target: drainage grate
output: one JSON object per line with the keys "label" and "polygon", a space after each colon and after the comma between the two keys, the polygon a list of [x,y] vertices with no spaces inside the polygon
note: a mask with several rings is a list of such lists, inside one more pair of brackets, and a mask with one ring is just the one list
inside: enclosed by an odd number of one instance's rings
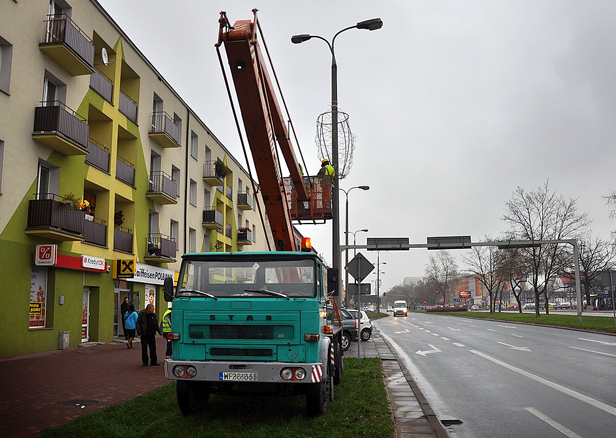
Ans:
{"label": "drainage grate", "polygon": [[71,400],[63,402],[62,404],[66,406],[73,406],[83,408],[87,406],[93,406],[101,403],[97,400],[78,399],[74,399],[76,400]]}

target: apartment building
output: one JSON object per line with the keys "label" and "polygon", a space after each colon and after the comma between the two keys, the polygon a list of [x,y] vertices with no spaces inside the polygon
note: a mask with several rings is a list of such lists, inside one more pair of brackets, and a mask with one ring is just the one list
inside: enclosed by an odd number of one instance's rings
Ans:
{"label": "apartment building", "polygon": [[152,302],[161,314],[168,304],[163,301],[162,285],[164,278],[176,275],[184,252],[267,250],[267,228],[256,209],[255,186],[244,167],[235,159],[95,0],[7,0],[0,2],[0,276],[2,280],[0,314],[4,335],[0,347],[0,357],[73,347],[88,341],[108,342],[122,334],[120,304],[126,296],[139,309]]}

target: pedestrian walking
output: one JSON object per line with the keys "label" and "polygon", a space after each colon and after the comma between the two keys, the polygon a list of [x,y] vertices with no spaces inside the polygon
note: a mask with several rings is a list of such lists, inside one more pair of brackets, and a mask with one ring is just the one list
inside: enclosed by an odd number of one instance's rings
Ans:
{"label": "pedestrian walking", "polygon": [[148,347],[149,349],[149,364],[152,366],[156,366],[161,365],[157,362],[156,341],[156,333],[162,334],[155,312],[153,304],[148,304],[145,309],[139,313],[136,325],[137,332],[141,339],[142,349],[142,362],[143,366],[148,366]]}
{"label": "pedestrian walking", "polygon": [[166,340],[166,358],[172,358],[172,347],[171,340],[168,335],[171,333],[171,315],[172,309],[168,308],[163,315],[161,324],[163,335]]}
{"label": "pedestrian walking", "polygon": [[125,317],[124,316],[129,309],[130,302],[128,297],[125,297],[124,300],[121,305],[120,314],[122,319],[122,323],[123,333],[126,340],[128,340],[128,335],[126,331],[125,321]]}
{"label": "pedestrian walking", "polygon": [[125,321],[125,330],[128,334],[128,340],[126,343],[128,349],[133,348],[132,342],[135,336],[136,327],[136,323],[138,318],[138,314],[135,310],[134,305],[131,303],[129,306],[129,308],[123,317]]}

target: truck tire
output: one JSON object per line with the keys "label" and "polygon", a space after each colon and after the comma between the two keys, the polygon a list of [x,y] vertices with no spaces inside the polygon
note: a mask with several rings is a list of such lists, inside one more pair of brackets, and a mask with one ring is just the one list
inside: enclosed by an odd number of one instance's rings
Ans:
{"label": "truck tire", "polygon": [[344,331],[342,334],[342,340],[341,338],[342,348],[343,351],[347,351],[350,348],[351,344],[351,336],[349,332]]}
{"label": "truck tire", "polygon": [[335,364],[334,379],[334,384],[337,385],[341,382],[342,376],[344,369],[343,362],[342,349],[339,342],[336,340],[334,343],[334,360]]}
{"label": "truck tire", "polygon": [[370,339],[371,335],[371,330],[368,328],[364,328],[361,332],[361,340],[363,341],[367,341]]}
{"label": "truck tire", "polygon": [[179,407],[184,416],[194,415],[205,409],[209,396],[209,388],[205,382],[193,382],[182,380],[177,380],[177,398]]}
{"label": "truck tire", "polygon": [[315,418],[327,412],[330,396],[330,384],[331,380],[329,376],[324,375],[320,383],[311,384],[312,387],[306,395],[306,399],[307,413],[310,418]]}

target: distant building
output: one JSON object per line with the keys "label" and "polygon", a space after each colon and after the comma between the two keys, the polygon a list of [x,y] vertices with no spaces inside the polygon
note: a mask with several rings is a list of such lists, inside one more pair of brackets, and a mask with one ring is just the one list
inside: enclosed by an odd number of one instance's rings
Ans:
{"label": "distant building", "polygon": [[419,284],[420,280],[421,282],[421,277],[405,277],[403,283],[404,286],[411,286]]}

